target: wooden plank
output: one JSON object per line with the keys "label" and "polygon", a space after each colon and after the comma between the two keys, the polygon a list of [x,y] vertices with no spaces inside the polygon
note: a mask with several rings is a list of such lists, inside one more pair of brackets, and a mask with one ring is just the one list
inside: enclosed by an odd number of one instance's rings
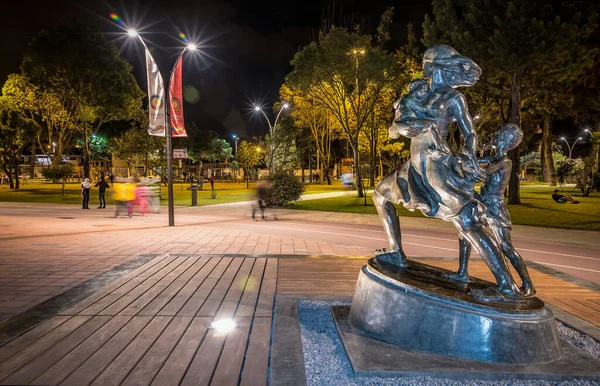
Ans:
{"label": "wooden plank", "polygon": [[[178,313],[183,306],[191,297],[217,265],[220,262],[221,258],[217,257],[212,257],[209,261],[200,271],[196,273],[192,279],[183,287],[179,293],[166,304],[158,313],[158,315],[174,315]],[[193,314],[198,310],[196,309]]]}
{"label": "wooden plank", "polygon": [[38,385],[53,385],[59,383],[76,369],[89,358],[118,332],[132,317],[117,316],[111,318],[108,322],[80,345],[63,358],[35,380],[31,384]]}
{"label": "wooden plank", "polygon": [[212,319],[207,318],[198,317],[193,319],[191,324],[151,384],[157,386],[174,385],[178,385],[182,379],[199,346],[203,340],[207,330],[206,324]]}
{"label": "wooden plank", "polygon": [[166,360],[169,356],[180,339],[189,326],[192,320],[192,317],[177,317],[176,315],[158,339],[148,351],[123,382],[120,386],[131,385],[148,385],[159,371]]}
{"label": "wooden plank", "polygon": [[241,382],[241,386],[245,386],[266,385],[268,372],[272,320],[269,316],[265,318],[254,318],[244,361]]}
{"label": "wooden plank", "polygon": [[244,291],[236,312],[236,316],[253,316],[256,306],[257,300],[262,284],[262,280],[267,260],[266,258],[257,258],[255,262],[254,266],[245,286]]}
{"label": "wooden plank", "polygon": [[269,258],[266,265],[261,287],[258,301],[256,306],[255,315],[257,317],[271,317],[274,306],[274,299],[277,288],[278,278],[278,258]]}
{"label": "wooden plank", "polygon": [[38,357],[27,364],[9,377],[5,379],[3,383],[10,384],[28,384],[43,373],[66,355],[106,323],[111,318],[104,316],[97,316],[92,318],[78,328],[59,342],[49,349],[45,351]]}
{"label": "wooden plank", "polygon": [[560,308],[564,311],[569,313],[581,319],[588,321],[593,324],[597,324],[600,319],[596,315],[595,311],[590,309],[575,302],[571,299],[557,298],[553,298],[550,303]]}
{"label": "wooden plank", "polygon": [[[178,267],[186,261],[177,259],[138,285],[134,288],[118,297],[118,300],[115,301],[107,307],[96,312],[101,315],[116,315],[123,309],[142,295]],[[85,310],[81,313],[86,313],[89,311]],[[95,303],[92,307],[97,305]]]}
{"label": "wooden plank", "polygon": [[251,318],[237,318],[238,327],[228,333],[227,338],[213,377],[211,381],[211,385],[220,386],[237,385],[239,380],[248,338]]}
{"label": "wooden plank", "polygon": [[90,319],[90,317],[84,316],[74,316],[57,327],[33,343],[17,353],[13,356],[8,358],[0,364],[0,379],[4,379],[9,375],[16,371],[42,354],[73,331]]}
{"label": "wooden plank", "polygon": [[6,358],[14,356],[19,351],[31,344],[69,319],[71,316],[55,316],[38,326],[30,330],[21,336],[5,345],[0,348],[0,362],[3,362]]}
{"label": "wooden plank", "polygon": [[115,290],[121,288],[126,285],[133,279],[140,277],[142,274],[156,270],[165,265],[167,262],[172,260],[172,258],[167,259],[168,255],[163,255],[163,256],[155,258],[131,272],[116,280],[101,290],[91,295],[70,307],[60,312],[61,315],[75,315]]}
{"label": "wooden plank", "polygon": [[82,310],[77,314],[94,315],[106,308],[137,287],[143,285],[148,281],[153,279],[156,275],[164,275],[164,268],[176,263],[175,261],[175,257],[169,257],[164,259],[158,264],[148,270],[150,275],[147,277],[136,277],[125,284],[115,289],[108,294],[104,291],[102,291],[105,295]]}
{"label": "wooden plank", "polygon": [[208,385],[213,375],[215,367],[226,338],[226,334],[220,334],[213,330],[209,330],[201,344],[181,383],[181,386],[189,386]]}
{"label": "wooden plank", "polygon": [[154,318],[130,344],[110,364],[91,384],[96,386],[103,385],[111,386],[120,384],[130,371],[138,362],[163,331],[173,317],[159,316]]}
{"label": "wooden plank", "polygon": [[177,314],[179,316],[195,316],[198,311],[204,303],[218,282],[222,274],[228,269],[230,264],[234,261],[232,258],[223,258],[216,267],[209,275],[198,289],[194,293]]}
{"label": "wooden plank", "polygon": [[233,260],[227,269],[223,274],[213,289],[196,315],[197,316],[214,316],[221,304],[231,285],[233,280],[237,273],[244,259],[238,258]]}
{"label": "wooden plank", "polygon": [[[241,267],[232,281],[231,284],[216,313],[216,317],[233,317],[236,311],[245,288],[247,284],[256,259],[252,258],[244,258]],[[210,311],[207,307],[204,311],[206,313],[202,316],[210,316],[211,309]]]}
{"label": "wooden plank", "polygon": [[148,316],[137,316],[132,318],[129,322],[100,349],[96,352],[60,384],[63,386],[67,386],[71,385],[75,386],[86,385],[93,381],[112,361],[140,332],[150,321],[152,318]]}
{"label": "wooden plank", "polygon": [[178,278],[183,274],[197,261],[198,257],[191,257],[187,259],[179,266],[165,276],[153,286],[147,290],[133,301],[129,305],[119,312],[120,315],[135,315],[153,300],[167,289]]}
{"label": "wooden plank", "polygon": [[183,287],[210,261],[210,257],[203,257],[198,259],[195,263],[172,283],[160,294],[147,305],[138,313],[141,315],[155,315],[178,294]]}

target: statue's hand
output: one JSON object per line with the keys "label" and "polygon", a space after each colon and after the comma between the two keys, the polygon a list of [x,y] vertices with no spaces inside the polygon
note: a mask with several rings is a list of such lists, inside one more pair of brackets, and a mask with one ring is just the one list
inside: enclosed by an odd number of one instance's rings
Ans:
{"label": "statue's hand", "polygon": [[480,167],[477,161],[475,156],[471,154],[462,154],[461,158],[465,175],[468,179],[475,183],[484,181],[486,177],[485,171]]}

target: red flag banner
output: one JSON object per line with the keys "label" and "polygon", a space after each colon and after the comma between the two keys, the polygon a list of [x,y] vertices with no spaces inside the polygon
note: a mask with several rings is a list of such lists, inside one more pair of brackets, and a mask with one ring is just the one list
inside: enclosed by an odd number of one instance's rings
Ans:
{"label": "red flag banner", "polygon": [[172,137],[187,137],[184,122],[182,88],[182,57],[180,55],[172,73],[169,87],[170,103],[170,120]]}
{"label": "red flag banner", "polygon": [[164,94],[164,86],[162,77],[157,66],[148,49],[146,47],[145,51],[147,72],[149,107],[149,124],[148,131],[150,135],[161,136],[165,136],[165,117]]}

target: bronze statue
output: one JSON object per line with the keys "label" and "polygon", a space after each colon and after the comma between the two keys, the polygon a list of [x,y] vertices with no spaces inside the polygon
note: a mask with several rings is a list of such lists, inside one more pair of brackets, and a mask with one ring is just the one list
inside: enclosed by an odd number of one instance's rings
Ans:
{"label": "bronze statue", "polygon": [[[507,235],[507,254],[515,266],[525,266],[510,244],[510,234],[505,227],[491,227],[504,242],[498,245],[496,238],[487,233],[484,221],[486,205],[475,197],[474,183],[485,180],[486,174],[479,165],[475,154],[477,139],[464,95],[455,88],[472,86],[476,83],[481,73],[480,67],[470,59],[461,55],[448,45],[435,45],[426,50],[423,61],[424,78],[430,85],[425,89],[422,84],[414,85],[407,100],[397,103],[399,110],[388,132],[393,139],[401,135],[411,138],[410,159],[403,166],[384,177],[373,194],[373,200],[384,226],[389,242],[389,249],[378,251],[377,259],[401,267],[406,266],[406,256],[402,250],[400,224],[393,204],[402,204],[409,210],[419,209],[425,216],[440,218],[453,223],[464,241],[460,244],[464,248],[462,261],[466,265],[469,245],[474,246],[496,278],[496,287],[491,291],[481,290],[473,291],[472,295],[484,299],[516,298],[521,294],[511,274],[502,252]],[[450,125],[456,122],[464,140],[460,154],[450,153],[447,139]],[[525,270],[521,270],[524,286],[534,290]],[[494,184],[490,181],[490,189],[495,191]],[[466,269],[463,275],[460,271],[458,276],[466,277]],[[505,178],[499,174],[492,178]]]}
{"label": "bronze statue", "polygon": [[[480,164],[487,165],[485,172],[487,176],[481,187],[481,194],[475,196],[487,206],[486,221],[504,255],[510,262],[522,280],[521,294],[525,296],[532,296],[536,292],[531,280],[526,266],[522,258],[512,244],[510,231],[511,227],[510,214],[504,200],[504,193],[509,181],[512,162],[505,153],[515,148],[522,142],[523,134],[518,125],[506,124],[496,134],[491,145],[495,150],[495,155],[478,159]],[[468,241],[459,236],[460,253],[459,268],[458,273],[447,276],[463,281],[468,281],[468,262],[471,249]]]}

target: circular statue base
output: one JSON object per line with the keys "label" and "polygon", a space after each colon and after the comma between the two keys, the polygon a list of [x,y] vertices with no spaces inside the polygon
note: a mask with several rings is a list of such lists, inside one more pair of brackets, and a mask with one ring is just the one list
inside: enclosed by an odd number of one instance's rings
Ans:
{"label": "circular statue base", "polygon": [[435,354],[495,363],[526,364],[549,362],[559,359],[562,354],[561,345],[552,312],[545,307],[542,301],[534,297],[508,301],[484,301],[468,294],[471,289],[483,290],[494,287],[493,283],[473,278],[465,283],[443,277],[450,271],[412,261],[402,268],[372,258],[362,269],[357,283],[349,317],[350,323],[373,338],[407,348]]}

